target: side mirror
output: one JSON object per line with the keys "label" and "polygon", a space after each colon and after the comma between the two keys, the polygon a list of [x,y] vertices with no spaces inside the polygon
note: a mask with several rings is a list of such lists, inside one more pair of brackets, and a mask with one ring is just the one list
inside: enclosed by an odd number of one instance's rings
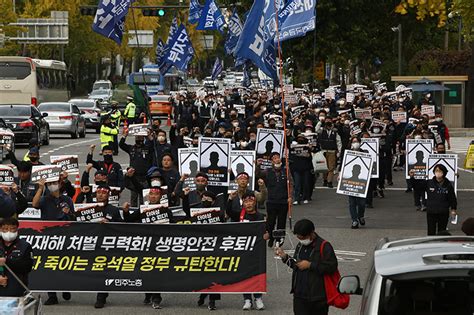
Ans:
{"label": "side mirror", "polygon": [[47,117],[48,115],[48,113],[44,112],[46,113],[42,113],[42,117]]}
{"label": "side mirror", "polygon": [[350,276],[342,277],[339,282],[337,288],[339,293],[344,294],[348,294],[361,295],[362,293],[362,289],[360,286],[360,279],[358,276],[354,275]]}

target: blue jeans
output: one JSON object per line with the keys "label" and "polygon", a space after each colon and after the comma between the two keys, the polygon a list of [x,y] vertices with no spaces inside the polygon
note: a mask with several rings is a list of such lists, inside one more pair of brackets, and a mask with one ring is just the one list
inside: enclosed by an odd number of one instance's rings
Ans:
{"label": "blue jeans", "polygon": [[310,198],[310,188],[311,190],[310,183],[310,170],[306,171],[294,171],[292,175],[293,175],[294,179],[294,194],[293,198],[294,200],[299,202],[302,200],[309,200]]}
{"label": "blue jeans", "polygon": [[365,207],[366,199],[352,196],[349,196],[349,208],[352,221],[358,221],[358,219],[363,218],[365,213]]}

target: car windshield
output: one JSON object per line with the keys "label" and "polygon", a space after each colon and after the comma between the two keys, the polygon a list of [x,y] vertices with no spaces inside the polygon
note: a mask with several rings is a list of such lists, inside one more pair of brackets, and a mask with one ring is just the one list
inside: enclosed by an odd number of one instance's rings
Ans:
{"label": "car windshield", "polygon": [[438,277],[436,278],[402,281],[397,281],[389,279],[384,279],[382,286],[379,314],[385,315],[406,314],[473,314],[474,306],[474,279],[470,277]]}
{"label": "car windshield", "polygon": [[70,112],[70,104],[51,103],[52,104],[42,104],[37,108],[42,112],[53,112],[51,111],[60,112]]}
{"label": "car windshield", "polygon": [[69,102],[74,104],[80,108],[90,108],[94,107],[95,102],[88,101],[84,100],[70,100]]}
{"label": "car windshield", "polygon": [[1,106],[0,107],[0,116],[2,117],[6,117],[25,116],[30,117],[31,115],[31,111],[30,106],[16,105],[3,105]]}
{"label": "car windshield", "polygon": [[90,93],[90,95],[108,95],[108,90],[100,89],[102,90],[95,90]]}
{"label": "car windshield", "polygon": [[94,83],[93,88],[93,90],[106,89],[110,89],[110,84],[108,83]]}

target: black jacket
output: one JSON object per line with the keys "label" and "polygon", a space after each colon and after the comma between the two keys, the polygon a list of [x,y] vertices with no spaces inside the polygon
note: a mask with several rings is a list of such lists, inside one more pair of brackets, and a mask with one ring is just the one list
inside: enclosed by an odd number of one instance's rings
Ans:
{"label": "black jacket", "polygon": [[442,214],[450,211],[448,209],[457,209],[457,200],[454,188],[450,181],[445,178],[440,184],[434,176],[432,179],[427,181],[426,185],[427,201],[427,214]]}
{"label": "black jacket", "polygon": [[[323,257],[320,257],[320,248],[323,240],[318,234],[316,238],[309,246],[313,246],[310,256],[311,265],[308,274],[309,300],[314,302],[317,301],[326,301],[326,295],[323,275],[328,274],[332,274],[337,271],[338,264],[336,256],[332,246],[328,241],[323,248]],[[296,263],[298,259],[298,254],[303,246],[299,243],[296,247],[293,258],[289,256],[283,259],[283,262],[293,269],[292,280],[292,286],[291,293],[294,293],[298,275],[302,272],[297,268]]]}
{"label": "black jacket", "polygon": [[[265,180],[267,187],[268,192],[267,203],[274,204],[288,204],[288,192],[287,181],[286,170],[283,166],[279,171],[272,167],[266,171],[266,178]],[[292,182],[291,173],[290,175],[290,183]]]}
{"label": "black jacket", "polygon": [[124,184],[123,172],[120,163],[114,162],[110,165],[106,165],[104,161],[94,161],[90,152],[87,156],[87,164],[91,163],[95,169],[99,170],[103,170],[107,171],[108,185],[114,187],[119,187],[123,190]]}
{"label": "black jacket", "polygon": [[131,145],[126,144],[126,140],[122,137],[119,142],[119,147],[129,155],[130,159],[130,166],[134,168],[136,172],[135,172],[137,176],[144,178],[148,170],[153,164],[153,152],[154,150],[152,142],[145,143],[143,146]]}
{"label": "black jacket", "polygon": [[[17,238],[8,248],[1,239],[0,242],[0,256],[6,258],[6,262],[9,267],[27,287],[28,283],[28,274],[31,272],[33,264],[33,257],[31,245],[25,241]],[[8,278],[6,287],[0,287],[0,296],[9,296],[16,297],[23,296],[26,290],[23,287],[8,270],[4,267],[3,274]]]}

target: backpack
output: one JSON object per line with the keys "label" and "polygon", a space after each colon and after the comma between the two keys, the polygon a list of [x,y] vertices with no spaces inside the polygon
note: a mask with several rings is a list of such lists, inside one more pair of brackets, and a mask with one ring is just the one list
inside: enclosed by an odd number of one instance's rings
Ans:
{"label": "backpack", "polygon": [[[341,277],[338,269],[332,274],[323,274],[326,294],[327,300],[327,305],[342,309],[346,309],[349,305],[350,301],[350,296],[347,294],[342,294],[338,292],[337,286]],[[323,259],[323,251],[324,245],[328,242],[324,240],[321,245],[320,250],[320,258]]]}

